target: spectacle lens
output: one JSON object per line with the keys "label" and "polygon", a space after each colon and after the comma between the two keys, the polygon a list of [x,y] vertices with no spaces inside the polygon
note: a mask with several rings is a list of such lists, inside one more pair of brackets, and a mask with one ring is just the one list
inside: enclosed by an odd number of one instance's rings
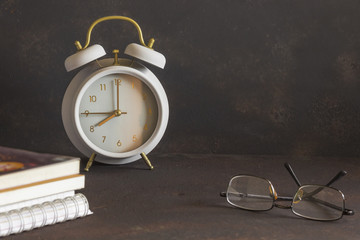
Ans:
{"label": "spectacle lens", "polygon": [[307,218],[315,220],[319,220],[326,221],[336,220],[342,217],[345,203],[344,196],[340,191],[329,187],[317,185],[305,185],[300,187],[294,197],[292,204],[292,210],[296,215]]}
{"label": "spectacle lens", "polygon": [[268,210],[272,208],[275,197],[274,196],[275,192],[272,185],[268,180],[261,178],[253,176],[243,175],[239,175],[241,176],[236,176],[231,179],[227,191],[227,201],[232,205],[243,209],[250,210]]}

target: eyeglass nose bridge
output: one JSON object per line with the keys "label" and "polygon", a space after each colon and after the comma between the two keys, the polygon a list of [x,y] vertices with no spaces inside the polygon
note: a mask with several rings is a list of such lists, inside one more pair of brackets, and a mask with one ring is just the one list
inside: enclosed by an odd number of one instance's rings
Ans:
{"label": "eyeglass nose bridge", "polygon": [[281,209],[291,209],[292,207],[292,205],[283,205],[276,202],[274,202],[274,206]]}

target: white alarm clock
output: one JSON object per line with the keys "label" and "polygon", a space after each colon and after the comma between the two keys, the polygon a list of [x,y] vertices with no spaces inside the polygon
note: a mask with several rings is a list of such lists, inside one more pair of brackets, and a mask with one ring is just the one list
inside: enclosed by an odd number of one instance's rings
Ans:
{"label": "white alarm clock", "polygon": [[[83,67],[75,76],[69,85],[65,93],[62,104],[62,119],[66,133],[76,148],[86,156],[91,157],[85,170],[91,166],[93,160],[108,164],[126,164],[137,160],[142,157],[152,170],[153,167],[146,155],[155,148],[163,136],[168,122],[169,112],[169,107],[166,94],[159,80],[150,70],[138,62],[134,58],[144,61],[160,68],[164,68],[166,60],[162,54],[151,49],[155,40],[151,39],[149,44],[145,45],[139,25],[132,19],[121,16],[109,16],[96,20],[89,29],[86,44],[83,48],[78,41],[75,43],[79,51],[65,60],[65,67],[68,72],[78,68]],[[133,59],[118,59],[118,50],[113,50],[114,58],[99,59],[106,54],[102,46],[96,44],[89,47],[90,37],[93,27],[100,22],[113,19],[125,20],[134,24],[138,31],[141,44],[131,43],[125,50],[125,54],[131,56]]]}

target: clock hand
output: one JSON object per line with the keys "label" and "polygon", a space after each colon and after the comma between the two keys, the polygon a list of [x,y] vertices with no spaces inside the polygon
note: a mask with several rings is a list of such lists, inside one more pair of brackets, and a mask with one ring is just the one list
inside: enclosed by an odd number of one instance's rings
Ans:
{"label": "clock hand", "polygon": [[90,114],[103,114],[108,115],[114,113],[112,112],[90,112],[86,111],[83,113],[79,113],[87,116]]}
{"label": "clock hand", "polygon": [[108,121],[115,117],[117,117],[123,114],[127,114],[127,112],[122,112],[119,110],[117,110],[113,112],[113,114],[103,120],[99,123],[96,125],[101,126],[104,124]]}
{"label": "clock hand", "polygon": [[115,117],[116,115],[114,112],[113,114],[103,120],[96,125],[101,126],[104,124],[108,121]]}
{"label": "clock hand", "polygon": [[117,106],[116,110],[119,111],[119,81],[117,78],[116,82],[117,80]]}

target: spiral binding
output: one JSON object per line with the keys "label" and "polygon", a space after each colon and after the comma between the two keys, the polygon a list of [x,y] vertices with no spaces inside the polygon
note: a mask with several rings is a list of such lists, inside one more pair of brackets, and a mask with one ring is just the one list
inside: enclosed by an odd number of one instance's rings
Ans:
{"label": "spiral binding", "polygon": [[24,231],[27,231],[44,226],[75,219],[92,213],[89,208],[88,202],[86,198],[83,194],[80,193],[70,196],[63,199],[57,199],[51,202],[46,202],[28,207],[24,207],[18,210],[12,210],[4,213],[0,213],[0,237]]}

